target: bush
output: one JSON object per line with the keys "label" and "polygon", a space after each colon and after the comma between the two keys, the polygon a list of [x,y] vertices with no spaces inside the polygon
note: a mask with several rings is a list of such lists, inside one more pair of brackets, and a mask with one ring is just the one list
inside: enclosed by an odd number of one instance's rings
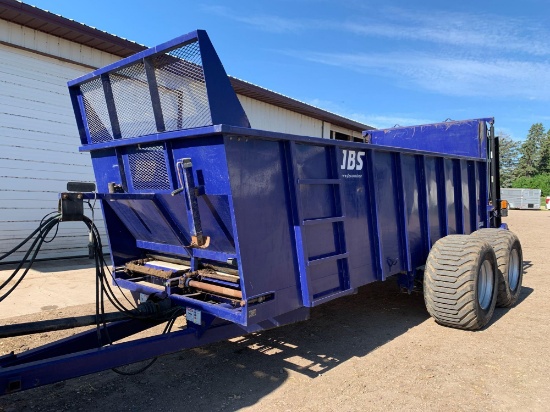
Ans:
{"label": "bush", "polygon": [[542,189],[542,196],[550,196],[550,174],[546,173],[547,174],[539,174],[532,177],[528,177],[524,176],[517,179],[513,181],[512,186],[514,188]]}

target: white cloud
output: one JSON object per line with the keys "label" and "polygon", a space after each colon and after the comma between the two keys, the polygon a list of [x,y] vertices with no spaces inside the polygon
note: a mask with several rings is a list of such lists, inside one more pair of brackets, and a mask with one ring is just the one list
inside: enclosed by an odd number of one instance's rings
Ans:
{"label": "white cloud", "polygon": [[381,37],[392,39],[418,41],[453,47],[473,53],[493,53],[512,52],[535,56],[550,56],[550,43],[545,40],[550,37],[550,32],[541,24],[523,19],[485,14],[447,12],[432,10],[428,13],[392,7],[376,11],[368,9],[372,17],[363,17],[366,12],[358,13],[362,17],[353,17],[345,21],[324,20],[320,19],[288,18],[266,13],[252,14],[232,11],[228,6],[203,6],[203,10],[252,26],[259,30],[277,33],[293,33],[305,30],[327,31],[331,32],[340,31],[362,36]]}
{"label": "white cloud", "polygon": [[[317,63],[336,66],[391,78],[400,85],[452,96],[475,96],[511,98],[519,98],[525,100],[550,100],[550,41],[550,31],[536,21],[486,14],[448,12],[433,10],[426,12],[400,8],[369,9],[369,14],[364,10],[346,21],[287,18],[269,14],[240,13],[223,6],[205,6],[205,10],[248,25],[260,30],[276,33],[295,33],[307,30],[311,32],[347,33],[351,40],[345,46],[352,52],[330,51],[283,51],[287,55]],[[391,51],[384,53],[364,53],[363,36],[371,38],[384,38],[398,41],[387,44]]]}
{"label": "white cloud", "polygon": [[550,96],[550,63],[503,59],[458,58],[456,57],[413,52],[368,54],[362,53],[332,53],[304,51],[283,51],[288,55],[321,64],[337,66],[380,76],[387,76],[431,92],[457,96],[516,97],[533,100],[548,100]]}
{"label": "white cloud", "polygon": [[343,105],[332,101],[315,98],[315,99],[306,100],[306,103],[320,108],[324,110],[330,111],[339,115],[379,129],[384,128],[390,128],[396,125],[403,126],[408,126],[432,123],[445,120],[443,119],[429,119],[408,114],[398,113],[400,114],[391,114],[381,115],[360,113],[351,111]]}
{"label": "white cloud", "polygon": [[239,14],[232,12],[228,7],[222,6],[204,6],[203,10],[219,15],[241,23],[247,24],[263,31],[275,33],[290,33],[300,31],[306,27],[302,22],[294,19],[290,19],[268,14],[252,14],[254,15]]}
{"label": "white cloud", "polygon": [[421,41],[467,49],[469,52],[498,53],[509,51],[538,56],[550,55],[550,45],[546,40],[550,34],[546,29],[532,21],[494,15],[483,15],[434,11],[424,13],[408,10],[392,8],[387,10],[381,15],[369,20],[355,20],[342,23],[342,29],[360,35],[412,40]]}

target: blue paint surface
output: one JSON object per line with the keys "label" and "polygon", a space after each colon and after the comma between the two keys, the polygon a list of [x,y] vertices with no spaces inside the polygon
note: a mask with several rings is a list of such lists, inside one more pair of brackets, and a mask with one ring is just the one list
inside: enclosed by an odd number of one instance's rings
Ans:
{"label": "blue paint surface", "polygon": [[[258,323],[302,307],[310,307],[350,293],[362,285],[400,273],[413,274],[424,262],[432,244],[441,237],[453,233],[470,233],[482,222],[487,222],[486,141],[487,124],[491,118],[365,132],[371,144],[330,140],[250,129],[246,118],[207,35],[199,30],[119,62],[69,83],[84,150],[91,153],[114,260],[117,266],[152,253],[204,263],[225,264],[227,260],[236,257],[243,299],[242,306],[230,306],[226,300],[197,301],[190,297],[173,295],[173,299],[244,326]],[[121,73],[129,73],[130,80],[124,79],[144,101],[130,107],[117,82]],[[198,223],[209,242],[199,249],[191,244]],[[136,75],[144,63],[154,66],[157,79]],[[273,296],[267,302],[248,306],[249,299],[264,295]],[[119,184],[125,193],[106,194],[109,182]],[[143,104],[152,109],[134,117],[130,109]],[[176,165],[185,159],[193,164],[187,175]],[[126,287],[148,291],[148,286],[126,283]],[[181,112],[175,113],[172,104],[177,96]],[[167,82],[165,68],[170,67],[174,75]],[[192,198],[196,196],[197,208],[191,213]],[[180,57],[180,51],[201,56]],[[158,90],[144,85],[151,80]],[[194,196],[185,193],[195,186]],[[103,90],[106,99],[96,99]]]}
{"label": "blue paint surface", "polygon": [[[212,293],[184,293],[176,287],[164,288],[173,304],[202,311],[204,325],[189,325],[180,342],[182,348],[307,318],[309,308],[355,292],[362,285],[399,274],[401,284],[412,288],[414,273],[425,262],[432,244],[443,235],[469,232],[488,224],[488,193],[486,147],[488,119],[481,119],[367,132],[372,144],[331,140],[250,129],[247,118],[205,33],[197,31],[113,64],[69,83],[83,151],[90,151],[98,189],[97,197],[103,210],[114,269],[113,274],[120,286],[136,293],[157,294],[161,278],[154,283],[134,280],[122,269],[126,263],[152,255],[187,261],[194,271],[200,264],[229,265],[238,275],[242,299],[236,300]],[[134,360],[164,353],[148,341],[139,346],[145,351]],[[223,330],[212,327],[219,319],[235,324]],[[159,83],[141,68],[153,64]],[[31,378],[43,364],[37,364],[24,370]],[[207,242],[195,244],[199,227]],[[192,61],[178,55],[182,51],[195,54]],[[116,364],[116,360],[104,358],[105,368]],[[73,351],[86,345],[73,341]],[[85,363],[83,369],[94,371],[94,365]],[[120,190],[108,193],[114,183]]]}

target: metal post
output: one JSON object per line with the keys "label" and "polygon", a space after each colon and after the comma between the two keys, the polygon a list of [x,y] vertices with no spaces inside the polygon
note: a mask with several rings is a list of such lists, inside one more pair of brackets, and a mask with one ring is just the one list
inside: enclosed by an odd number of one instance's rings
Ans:
{"label": "metal post", "polygon": [[502,222],[501,217],[500,181],[499,158],[499,142],[498,137],[495,136],[494,131],[494,124],[492,121],[490,125],[489,147],[490,175],[490,190],[493,209],[491,217],[491,227],[499,228]]}
{"label": "metal post", "polygon": [[119,120],[116,108],[114,96],[110,79],[108,74],[103,74],[99,77],[101,77],[102,84],[106,101],[106,104],[113,134],[113,139],[118,139],[122,138]]}
{"label": "metal post", "polygon": [[155,73],[155,69],[154,65],[150,59],[145,59],[144,57],[143,61],[146,74],[147,80],[155,121],[156,127],[158,132],[164,132],[166,129],[162,109],[160,98],[159,89]]}
{"label": "metal post", "polygon": [[188,212],[190,227],[190,231],[192,238],[192,245],[200,247],[206,243],[206,240],[203,234],[201,221],[199,212],[196,189],[193,176],[192,163],[190,158],[183,158],[178,164],[182,170],[183,180],[189,208]]}

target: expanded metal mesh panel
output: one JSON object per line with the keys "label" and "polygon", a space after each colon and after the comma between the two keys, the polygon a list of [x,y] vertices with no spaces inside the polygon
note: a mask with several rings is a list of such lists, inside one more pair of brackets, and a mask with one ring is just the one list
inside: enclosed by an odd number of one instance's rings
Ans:
{"label": "expanded metal mesh panel", "polygon": [[[107,75],[114,103],[110,106],[112,118],[117,118],[120,136],[113,132],[106,96],[101,78],[96,78],[80,85],[92,143],[99,143],[109,141],[119,137],[128,138],[157,133],[157,125],[147,76],[144,62],[141,60]],[[212,121],[198,40],[175,49],[152,56],[150,61],[154,69],[162,114],[159,118],[163,119],[165,132],[211,125]]]}
{"label": "expanded metal mesh panel", "polygon": [[81,85],[80,88],[83,96],[83,100],[89,131],[91,137],[92,143],[98,143],[108,141],[113,139],[108,111],[105,101],[105,97],[103,89],[101,78],[97,78]]}
{"label": "expanded metal mesh panel", "polygon": [[127,153],[130,170],[131,179],[134,190],[170,190],[171,188],[167,167],[164,155],[164,148],[161,144],[157,146],[152,146],[132,149]]}
{"label": "expanded metal mesh panel", "polygon": [[203,126],[211,124],[211,116],[198,41],[196,41],[164,54],[158,55],[153,59],[166,130],[170,131]]}
{"label": "expanded metal mesh panel", "polygon": [[121,132],[121,137],[126,138],[139,136],[156,133],[157,131],[147,80],[144,63],[141,61],[122,69],[109,75]]}

